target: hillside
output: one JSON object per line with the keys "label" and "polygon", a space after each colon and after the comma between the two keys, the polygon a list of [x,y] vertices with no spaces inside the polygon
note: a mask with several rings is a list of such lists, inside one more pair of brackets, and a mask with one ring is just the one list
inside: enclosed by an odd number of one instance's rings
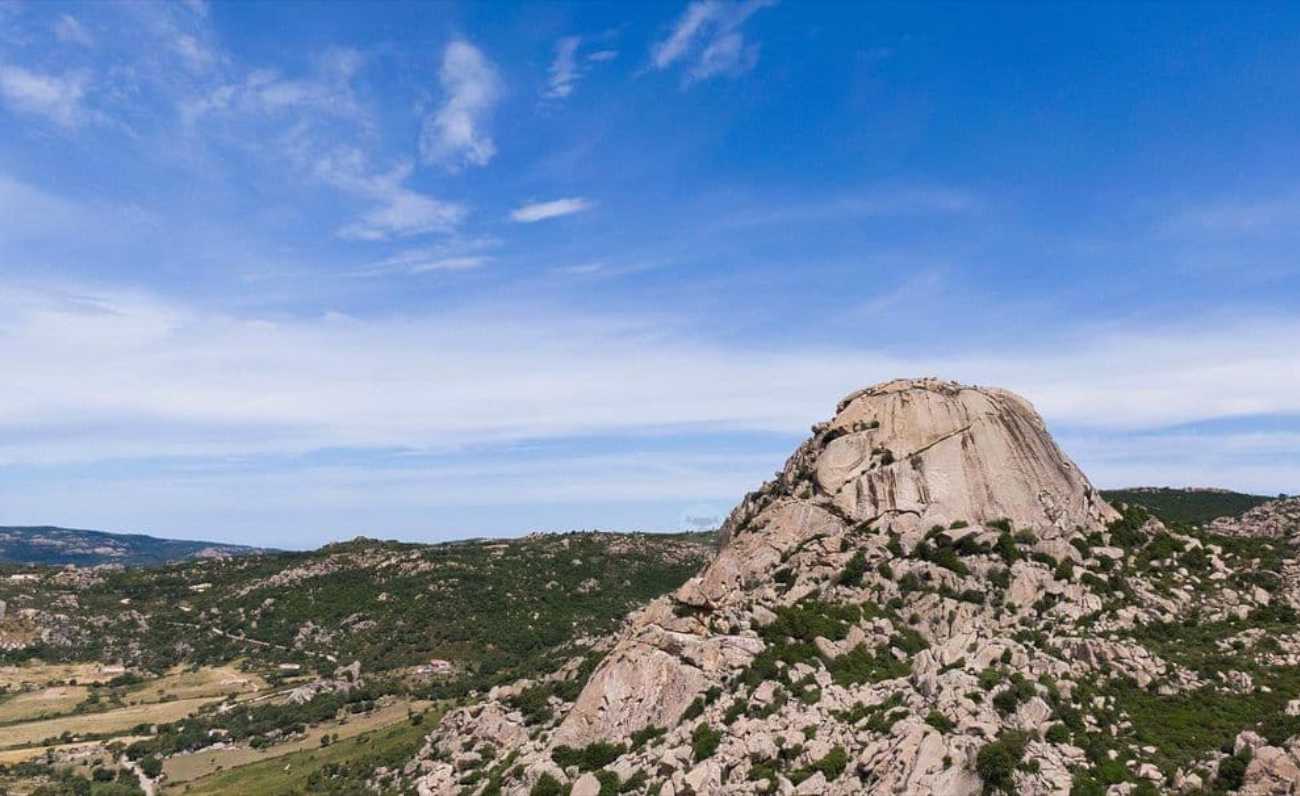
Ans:
{"label": "hillside", "polygon": [[165,539],[139,534],[120,534],[89,530],[70,529],[51,526],[0,526],[0,563],[59,566],[72,565],[83,567],[111,564],[130,566],[154,566],[194,558],[239,556],[263,551],[257,548],[211,542]]}
{"label": "hillside", "polygon": [[1136,504],[1116,512],[1055,444],[1030,404],[1006,391],[927,379],[888,382],[850,395],[791,457],[778,477],[744,499],[724,524],[722,551],[699,575],[632,615],[594,671],[568,670],[504,688],[445,717],[407,771],[420,794],[721,794],[1016,794],[1294,793],[1300,785],[1300,639],[1295,608],[1300,602],[1300,501],[1277,501],[1258,507],[1241,521],[1215,526],[1167,526]]}
{"label": "hillside", "polygon": [[[415,719],[436,704],[558,668],[590,672],[604,644],[629,611],[677,587],[715,555],[714,535],[569,533],[427,545],[359,539],[314,551],[187,561],[148,568],[0,567],[0,789],[23,794],[35,782],[45,782],[49,794],[82,793],[74,761],[99,754],[106,775],[136,778],[111,762],[115,743],[133,759],[155,761],[168,780],[202,791],[280,792],[273,783],[286,781],[278,758],[291,755],[301,775],[292,780],[311,792],[355,793],[375,766],[408,760],[422,743]],[[313,748],[362,734],[329,754],[329,777],[311,776]],[[45,760],[48,753],[56,764],[26,762],[6,772],[7,760]],[[158,731],[140,734],[142,721]]]}
{"label": "hillside", "polygon": [[1124,489],[1102,491],[1103,497],[1110,502],[1140,506],[1167,523],[1178,523],[1201,525],[1221,517],[1236,517],[1273,499],[1269,497],[1236,492],[1223,489],[1199,488],[1137,487]]}
{"label": "hillside", "polygon": [[436,658],[454,661],[466,684],[520,675],[553,661],[549,655],[571,643],[590,644],[592,637],[610,629],[629,609],[682,583],[712,555],[711,537],[703,534],[657,535],[575,533],[531,536],[523,539],[423,545],[360,539],[307,552],[192,561],[153,568],[22,569],[0,579],[0,598],[8,604],[8,617],[0,626],[0,661],[36,656],[48,662],[107,661],[156,671],[180,663],[214,664],[247,657],[333,671],[336,660],[359,660],[368,672],[415,666]]}

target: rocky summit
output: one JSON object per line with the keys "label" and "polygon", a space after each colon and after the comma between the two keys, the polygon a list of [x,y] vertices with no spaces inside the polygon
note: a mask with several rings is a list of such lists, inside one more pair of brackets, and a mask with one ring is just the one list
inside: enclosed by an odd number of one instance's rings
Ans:
{"label": "rocky summit", "polygon": [[848,395],[769,483],[745,497],[724,523],[718,555],[696,577],[633,614],[597,658],[577,659],[547,677],[502,686],[448,714],[404,772],[423,794],[816,794],[1122,794],[1176,792],[1295,793],[1300,772],[1300,637],[1295,628],[1297,515],[1288,506],[1257,510],[1246,523],[1169,527],[1140,509],[1109,505],[1054,442],[1029,402],[1005,390],[920,378],[882,383]]}

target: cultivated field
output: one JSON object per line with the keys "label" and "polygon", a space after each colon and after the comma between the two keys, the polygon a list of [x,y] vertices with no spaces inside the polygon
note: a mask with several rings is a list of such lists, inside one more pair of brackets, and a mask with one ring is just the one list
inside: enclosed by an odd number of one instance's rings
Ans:
{"label": "cultivated field", "polygon": [[240,671],[233,666],[207,667],[192,671],[177,667],[162,677],[132,688],[126,698],[127,704],[140,704],[158,702],[171,699],[192,699],[197,697],[218,696],[262,691],[267,688],[266,682],[257,675]]}
{"label": "cultivated field", "polygon": [[211,696],[153,704],[138,705],[96,713],[81,714],[0,727],[0,750],[41,743],[51,738],[58,739],[65,733],[73,735],[106,734],[124,733],[141,724],[172,722],[194,713],[204,705],[215,701]]}
{"label": "cultivated field", "polygon": [[[69,713],[89,695],[90,688],[83,686],[68,686],[49,686],[0,698],[0,725],[55,717]],[[6,730],[0,726],[0,738]]]}
{"label": "cultivated field", "polygon": [[0,666],[0,689],[21,690],[24,686],[31,685],[43,686],[58,683],[72,683],[81,684],[104,683],[113,678],[113,674],[103,672],[101,665],[93,663],[65,664],[47,664],[34,661],[26,665],[18,666]]}
{"label": "cultivated field", "polygon": [[[271,756],[188,782],[170,782],[163,790],[163,796],[182,794],[189,796],[223,796],[230,793],[245,796],[275,796],[292,793],[309,793],[308,779],[325,765],[342,765],[370,757],[366,766],[387,754],[405,751],[395,756],[403,757],[419,746],[437,719],[437,714],[429,714],[422,725],[414,726],[406,720],[405,703],[382,711],[388,724],[379,721],[353,722],[336,730],[342,739],[324,748],[319,747],[319,734],[315,734],[315,743],[304,743],[305,748],[294,750],[288,745],[267,751]],[[429,703],[413,703],[415,710]]]}
{"label": "cultivated field", "polygon": [[310,727],[302,739],[258,750],[247,746],[205,751],[168,758],[164,764],[167,781],[173,789],[179,784],[221,773],[233,774],[235,769],[305,751],[321,752],[321,736],[330,734],[336,741],[351,738],[405,722],[410,712],[418,713],[430,708],[432,702],[401,700],[367,714],[350,718],[342,723],[333,721]]}

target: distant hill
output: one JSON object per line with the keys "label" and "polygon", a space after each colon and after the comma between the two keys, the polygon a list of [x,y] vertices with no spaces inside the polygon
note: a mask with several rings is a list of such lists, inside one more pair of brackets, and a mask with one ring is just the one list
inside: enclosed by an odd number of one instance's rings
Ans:
{"label": "distant hill", "polygon": [[1222,516],[1236,517],[1253,508],[1274,499],[1274,496],[1262,496],[1212,488],[1136,487],[1116,490],[1102,490],[1102,494],[1108,502],[1140,506],[1167,522],[1176,522],[1200,525]]}
{"label": "distant hill", "polygon": [[61,528],[52,526],[0,526],[0,563],[93,566],[103,564],[120,564],[128,566],[153,566],[196,558],[239,556],[263,551],[258,548],[202,541],[163,539],[141,534],[118,534],[99,531]]}

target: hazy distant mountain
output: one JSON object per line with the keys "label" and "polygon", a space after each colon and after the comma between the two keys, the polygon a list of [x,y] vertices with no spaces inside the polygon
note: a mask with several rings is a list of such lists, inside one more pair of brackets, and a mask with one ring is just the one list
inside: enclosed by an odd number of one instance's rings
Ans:
{"label": "hazy distant mountain", "polygon": [[163,539],[141,534],[121,534],[46,526],[0,526],[0,563],[90,566],[115,563],[131,566],[151,566],[195,558],[245,555],[264,551],[258,548],[202,541]]}

